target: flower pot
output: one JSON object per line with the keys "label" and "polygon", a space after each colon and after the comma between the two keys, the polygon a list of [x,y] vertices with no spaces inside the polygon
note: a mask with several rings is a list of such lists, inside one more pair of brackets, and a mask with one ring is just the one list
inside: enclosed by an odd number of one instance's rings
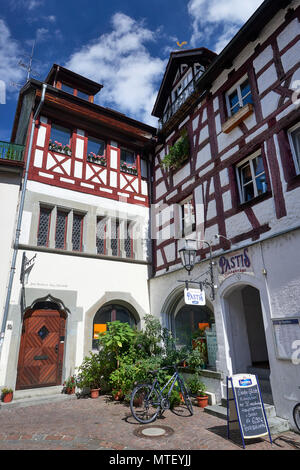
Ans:
{"label": "flower pot", "polygon": [[74,394],[75,392],[75,387],[71,387],[73,388],[67,388],[66,391],[67,394]]}
{"label": "flower pot", "polygon": [[123,396],[123,394],[121,390],[117,391],[113,396],[114,400],[119,401],[120,401]]}
{"label": "flower pot", "polygon": [[8,403],[12,401],[13,397],[13,392],[11,392],[6,394],[5,394],[2,399],[2,400],[4,403]]}
{"label": "flower pot", "polygon": [[197,397],[198,406],[202,408],[205,408],[208,404],[208,396],[197,396],[196,399]]}
{"label": "flower pot", "polygon": [[97,398],[99,397],[99,393],[100,389],[91,389],[90,394],[91,394],[91,398]]}
{"label": "flower pot", "polygon": [[182,393],[180,392],[179,392],[181,403],[184,403],[184,398]]}

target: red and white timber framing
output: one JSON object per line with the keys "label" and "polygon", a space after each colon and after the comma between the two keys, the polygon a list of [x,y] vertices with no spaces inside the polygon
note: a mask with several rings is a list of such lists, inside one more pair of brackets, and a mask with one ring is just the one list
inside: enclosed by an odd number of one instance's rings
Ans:
{"label": "red and white timber framing", "polygon": [[[178,204],[190,195],[194,196],[195,204],[204,204],[204,230],[201,235],[207,240],[212,240],[215,234],[221,234],[235,244],[248,240],[250,242],[289,227],[292,223],[293,203],[300,198],[300,176],[296,173],[287,133],[288,129],[300,121],[300,107],[292,103],[292,96],[295,91],[294,83],[300,80],[300,12],[299,1],[295,8],[292,12],[281,10],[281,20],[277,17],[268,24],[259,37],[246,48],[236,59],[231,70],[224,70],[213,84],[209,95],[197,106],[191,110],[187,118],[177,126],[165,140],[164,144],[157,147],[154,168],[154,188],[153,193],[156,210],[158,236],[167,227],[174,226],[174,214],[169,210],[170,217],[165,217],[162,225],[160,212],[165,205]],[[261,151],[267,178],[268,192],[242,205],[239,200],[235,165],[258,150]],[[246,74],[250,81],[253,103],[253,113],[229,133],[222,132],[222,127],[227,119],[225,93]],[[191,148],[189,162],[175,172],[168,172],[161,168],[161,161],[171,145],[180,137],[180,132],[184,127],[188,132]],[[170,239],[154,240],[154,263],[157,272],[167,271],[172,267],[181,265],[178,250],[178,243],[171,231]],[[230,247],[230,244],[223,238],[213,241],[213,251]],[[198,252],[202,259],[206,257],[208,249],[204,248]]]}
{"label": "red and white timber framing", "polygon": [[137,175],[127,173],[120,170],[120,149],[111,145],[107,141],[105,152],[107,166],[87,161],[87,144],[88,138],[84,130],[78,129],[73,129],[70,142],[71,156],[63,153],[50,151],[48,147],[51,129],[51,120],[41,115],[40,120],[36,122],[31,161],[29,172],[29,179],[50,185],[56,186],[100,196],[107,198],[144,206],[149,206],[148,191],[148,180],[141,176],[140,154],[136,156]]}

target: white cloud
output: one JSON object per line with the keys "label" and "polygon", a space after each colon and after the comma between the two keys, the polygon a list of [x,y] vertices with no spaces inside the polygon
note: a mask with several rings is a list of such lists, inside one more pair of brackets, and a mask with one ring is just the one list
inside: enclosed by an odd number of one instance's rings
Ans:
{"label": "white cloud", "polygon": [[19,66],[18,63],[21,58],[20,47],[18,43],[11,36],[10,31],[3,19],[0,19],[0,80],[3,80],[5,83],[7,92],[11,90],[11,82],[20,83],[24,83],[25,73]]}
{"label": "white cloud", "polygon": [[[249,0],[245,1],[239,0],[229,0],[225,1],[215,0],[190,0],[188,4],[188,11],[192,19],[192,31],[191,44],[196,47],[200,47],[202,42],[209,40],[213,42],[215,51],[220,52],[232,38],[236,33],[241,25],[246,22],[264,0]],[[214,33],[218,30],[218,34]]]}
{"label": "white cloud", "polygon": [[111,24],[112,28],[111,32],[100,36],[92,42],[85,45],[71,56],[65,66],[69,69],[104,85],[97,99],[98,104],[109,107],[150,124],[156,124],[156,120],[151,115],[159,84],[165,68],[166,62],[158,57],[153,57],[144,44],[157,40],[157,33],[146,28],[143,22],[134,19],[122,13],[116,13],[112,18]]}
{"label": "white cloud", "polygon": [[21,7],[29,10],[30,12],[39,6],[40,6],[44,4],[44,0],[10,0],[10,5],[12,9],[15,9]]}

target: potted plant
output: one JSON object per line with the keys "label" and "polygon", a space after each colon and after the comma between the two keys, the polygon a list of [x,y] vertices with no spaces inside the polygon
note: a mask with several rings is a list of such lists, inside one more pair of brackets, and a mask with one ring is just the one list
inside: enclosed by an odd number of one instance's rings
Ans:
{"label": "potted plant", "polygon": [[198,404],[199,407],[203,408],[208,405],[208,397],[205,393],[205,385],[204,383],[200,381],[199,377],[195,374],[194,376],[187,381],[189,387],[192,395],[196,397]]}
{"label": "potted plant", "polygon": [[185,129],[181,132],[181,136],[174,145],[169,148],[169,152],[163,159],[161,163],[162,167],[168,170],[177,170],[188,157],[190,148],[189,143],[189,139],[187,131]]}
{"label": "potted plant", "polygon": [[95,353],[95,354],[91,353],[90,357],[85,357],[83,363],[78,367],[77,384],[80,389],[89,388],[91,394],[91,398],[98,398],[102,379],[102,368],[99,354]]}
{"label": "potted plant", "polygon": [[10,388],[8,388],[4,387],[1,391],[2,393],[1,398],[2,402],[7,403],[12,401],[13,397],[13,390]]}
{"label": "potted plant", "polygon": [[68,394],[74,394],[75,392],[76,383],[76,379],[74,376],[70,376],[70,377],[66,379],[63,385],[65,389],[65,393]]}

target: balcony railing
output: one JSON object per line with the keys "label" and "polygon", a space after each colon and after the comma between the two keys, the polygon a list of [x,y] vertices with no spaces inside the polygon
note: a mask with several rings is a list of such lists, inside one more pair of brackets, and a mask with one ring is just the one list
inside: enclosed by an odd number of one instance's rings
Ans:
{"label": "balcony railing", "polygon": [[0,141],[0,161],[3,160],[22,162],[23,162],[23,156],[24,146],[16,144]]}
{"label": "balcony railing", "polygon": [[165,124],[177,111],[187,99],[196,89],[196,85],[197,81],[204,71],[204,68],[201,68],[193,78],[182,91],[178,96],[167,109],[164,113],[163,116],[159,121],[159,129],[163,129],[162,128]]}

